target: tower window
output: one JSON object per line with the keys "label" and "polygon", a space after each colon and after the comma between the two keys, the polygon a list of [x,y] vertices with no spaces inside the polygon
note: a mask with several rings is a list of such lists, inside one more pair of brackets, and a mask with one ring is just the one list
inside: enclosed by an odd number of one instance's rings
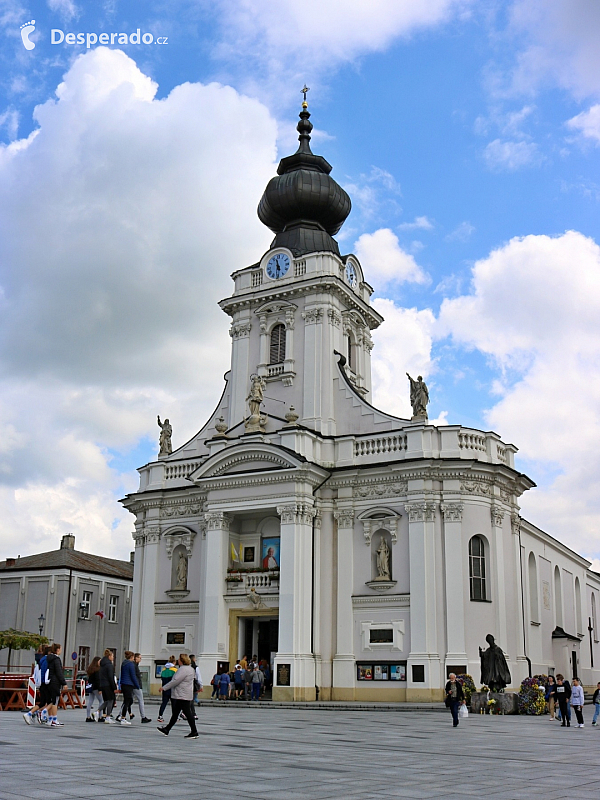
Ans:
{"label": "tower window", "polygon": [[478,535],[472,537],[469,543],[469,566],[470,588],[470,600],[486,600],[486,577],[485,548],[483,538]]}
{"label": "tower window", "polygon": [[278,324],[271,330],[270,345],[270,364],[272,365],[281,363],[285,360],[286,354],[286,332],[284,324]]}
{"label": "tower window", "polygon": [[353,370],[352,353],[352,343],[351,336],[347,335],[347,359],[348,367]]}

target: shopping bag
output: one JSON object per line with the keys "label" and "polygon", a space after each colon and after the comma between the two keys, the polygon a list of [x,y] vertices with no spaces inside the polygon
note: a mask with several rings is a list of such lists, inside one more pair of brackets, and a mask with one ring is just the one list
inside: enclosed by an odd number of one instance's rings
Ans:
{"label": "shopping bag", "polygon": [[459,709],[458,715],[460,719],[466,719],[468,716],[468,710],[466,705],[461,705]]}

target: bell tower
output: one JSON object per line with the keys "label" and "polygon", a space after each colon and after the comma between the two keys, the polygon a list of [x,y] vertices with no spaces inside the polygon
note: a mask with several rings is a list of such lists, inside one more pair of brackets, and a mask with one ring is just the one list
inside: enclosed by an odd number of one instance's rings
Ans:
{"label": "bell tower", "polygon": [[[298,125],[299,147],[295,153],[281,159],[275,176],[269,182],[258,205],[258,218],[276,234],[270,248],[258,262],[234,273],[235,289],[231,297],[221,301],[220,306],[232,319],[231,397],[227,424],[230,429],[245,420],[247,431],[262,430],[270,416],[283,420],[292,405],[300,424],[327,435],[336,435],[337,415],[334,381],[340,354],[345,358],[345,373],[358,393],[368,400],[371,389],[371,332],[383,319],[370,305],[371,288],[365,280],[360,263],[354,255],[342,255],[334,238],[350,213],[351,203],[348,194],[331,176],[332,167],[323,156],[313,154],[310,147],[312,126],[308,105],[304,99]],[[261,412],[265,419],[260,423],[254,413],[252,424],[248,423],[248,398],[252,386],[262,388]]]}

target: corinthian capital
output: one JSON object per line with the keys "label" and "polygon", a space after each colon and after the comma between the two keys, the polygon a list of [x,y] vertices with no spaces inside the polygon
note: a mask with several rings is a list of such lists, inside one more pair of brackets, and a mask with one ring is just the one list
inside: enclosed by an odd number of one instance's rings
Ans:
{"label": "corinthian capital", "polygon": [[459,502],[440,503],[440,508],[446,522],[453,522],[462,521],[463,504]]}
{"label": "corinthian capital", "polygon": [[282,524],[291,524],[296,523],[307,524],[311,524],[313,519],[318,511],[311,505],[301,503],[278,506],[276,512],[280,515]]}
{"label": "corinthian capital", "polygon": [[339,528],[354,528],[354,510],[351,508],[344,508],[338,510],[334,512],[334,516],[338,523]]}
{"label": "corinthian capital", "polygon": [[210,511],[205,514],[205,517],[207,530],[218,530],[229,531],[230,519],[229,515],[224,512],[218,511]]}
{"label": "corinthian capital", "polygon": [[418,522],[433,521],[435,517],[435,503],[431,502],[416,502],[414,503],[406,504],[405,508],[408,514],[409,522]]}

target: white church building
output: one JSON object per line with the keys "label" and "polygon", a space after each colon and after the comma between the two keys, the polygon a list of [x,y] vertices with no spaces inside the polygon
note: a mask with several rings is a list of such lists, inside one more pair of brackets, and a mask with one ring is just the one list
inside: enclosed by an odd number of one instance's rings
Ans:
{"label": "white church building", "polygon": [[[597,609],[600,598],[600,578],[588,561],[519,516],[519,497],[536,484],[514,468],[516,448],[492,432],[427,422],[425,384],[413,381],[413,419],[399,419],[371,405],[371,332],[384,321],[370,303],[372,289],[355,255],[341,255],[334,237],[351,210],[349,195],[330,177],[331,165],[310,150],[310,115],[304,102],[298,126],[300,146],[295,154],[282,159],[260,202],[258,216],[275,234],[271,247],[257,262],[233,273],[234,293],[219,304],[231,320],[231,367],[214,414],[190,441],[171,453],[169,421],[163,421],[159,459],[140,468],[140,490],[121,501],[135,516],[135,560],[130,645],[151,669],[153,691],[158,692],[160,668],[172,653],[194,653],[205,680],[246,653],[272,663],[274,700],[425,701],[441,699],[448,672],[468,672],[480,683],[479,649],[490,632],[505,653],[515,688],[530,671],[580,676],[586,686],[600,681],[600,648]],[[408,379],[400,378],[398,391],[409,390]]]}

